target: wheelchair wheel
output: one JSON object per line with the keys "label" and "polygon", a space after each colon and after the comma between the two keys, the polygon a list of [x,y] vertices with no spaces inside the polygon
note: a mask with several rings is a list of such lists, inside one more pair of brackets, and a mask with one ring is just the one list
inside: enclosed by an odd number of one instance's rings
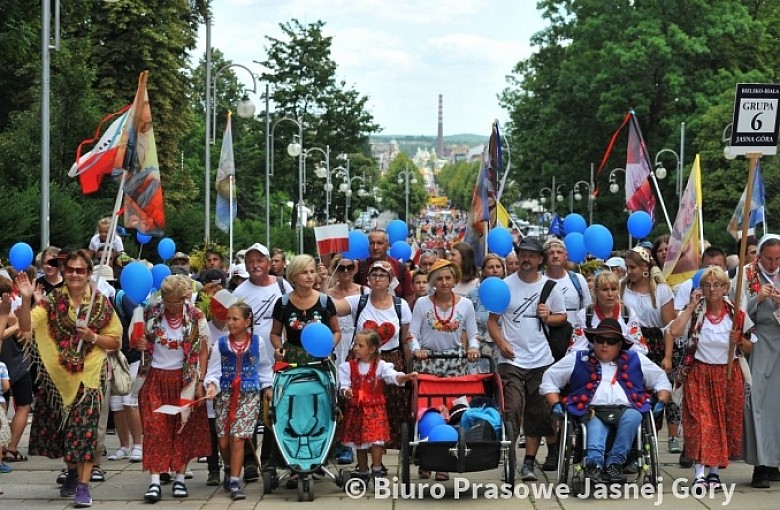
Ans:
{"label": "wheelchair wheel", "polygon": [[401,442],[399,455],[400,457],[401,477],[401,481],[403,489],[408,492],[410,488],[410,467],[411,457],[410,436],[409,425],[406,423],[402,423],[400,441]]}
{"label": "wheelchair wheel", "polygon": [[559,448],[557,479],[559,485],[563,485],[568,484],[569,464],[572,457],[572,452],[569,427],[570,427],[568,414],[564,418],[563,423],[559,425],[558,440],[558,444],[564,446]]}
{"label": "wheelchair wheel", "polygon": [[650,485],[657,491],[660,487],[660,469],[658,457],[658,444],[657,435],[652,417],[648,412],[643,421],[644,426],[642,433],[643,439],[642,450],[643,460],[642,483]]}

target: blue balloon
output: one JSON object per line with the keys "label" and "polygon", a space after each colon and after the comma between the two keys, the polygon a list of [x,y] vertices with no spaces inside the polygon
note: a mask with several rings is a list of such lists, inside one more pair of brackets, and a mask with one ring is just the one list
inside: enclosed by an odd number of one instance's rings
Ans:
{"label": "blue balloon", "polygon": [[143,245],[147,244],[152,238],[152,236],[151,235],[147,235],[141,232],[142,231],[137,231],[136,234],[136,238],[139,243]]}
{"label": "blue balloon", "polygon": [[506,283],[500,278],[492,276],[485,279],[479,284],[478,292],[480,303],[488,310],[493,313],[499,314],[504,312],[508,306],[511,298],[509,289]]}
{"label": "blue balloon", "polygon": [[700,288],[700,280],[705,270],[706,269],[702,268],[697,271],[692,278],[692,289],[696,289]]}
{"label": "blue balloon", "polygon": [[411,258],[412,251],[410,245],[405,241],[399,240],[392,244],[390,251],[390,255],[394,258],[400,261],[405,261]]}
{"label": "blue balloon", "polygon": [[596,224],[587,228],[584,234],[584,245],[588,252],[598,258],[606,260],[611,256],[613,245],[613,239],[611,234],[607,228],[600,224]]}
{"label": "blue balloon", "polygon": [[153,279],[153,289],[160,289],[162,282],[165,278],[171,274],[171,271],[168,265],[162,264],[158,264],[153,267],[151,271]]}
{"label": "blue balloon", "polygon": [[428,438],[432,430],[441,425],[446,424],[445,420],[441,414],[434,410],[429,410],[421,417],[418,423],[418,434],[420,439]]}
{"label": "blue balloon", "polygon": [[513,250],[513,240],[510,232],[506,228],[498,227],[490,230],[487,239],[488,247],[489,251],[495,253],[501,257],[505,257]]}
{"label": "blue balloon", "polygon": [[363,232],[359,230],[354,230],[349,232],[348,236],[349,240],[349,250],[342,253],[342,257],[353,260],[359,260],[367,258],[369,254],[369,243],[367,235]]}
{"label": "blue balloon", "polygon": [[33,251],[29,244],[22,242],[20,242],[13,245],[9,253],[9,259],[12,267],[18,271],[24,271],[31,265],[34,256]]}
{"label": "blue balloon", "polygon": [[651,216],[646,211],[634,211],[629,217],[627,221],[627,227],[628,231],[634,238],[641,239],[648,236],[652,229],[653,225]]}
{"label": "blue balloon", "polygon": [[447,424],[443,424],[436,427],[431,431],[428,437],[428,442],[458,442],[458,431],[452,426]]}
{"label": "blue balloon", "polygon": [[579,214],[575,213],[570,213],[565,217],[564,222],[564,229],[567,234],[576,233],[584,233],[587,227],[587,223],[583,216]]}
{"label": "blue balloon", "polygon": [[171,239],[166,237],[166,238],[161,239],[157,247],[159,256],[164,260],[168,260],[174,255],[176,251],[176,247],[175,242]]}
{"label": "blue balloon", "polygon": [[121,272],[120,281],[123,290],[133,302],[140,303],[144,301],[152,289],[153,283],[153,279],[152,272],[148,269],[146,265],[138,261],[134,261],[127,265]]}
{"label": "blue balloon", "polygon": [[583,262],[586,258],[587,250],[585,246],[584,235],[578,232],[574,232],[567,235],[564,239],[564,245],[566,246],[568,259],[573,262],[578,264]]}
{"label": "blue balloon", "polygon": [[408,227],[406,223],[401,220],[397,219],[391,221],[387,226],[387,232],[390,244],[392,245],[396,242],[400,240],[405,242],[408,236]]}
{"label": "blue balloon", "polygon": [[311,322],[305,326],[301,333],[301,343],[307,353],[316,358],[324,358],[330,355],[333,350],[333,334],[328,326],[319,322]]}

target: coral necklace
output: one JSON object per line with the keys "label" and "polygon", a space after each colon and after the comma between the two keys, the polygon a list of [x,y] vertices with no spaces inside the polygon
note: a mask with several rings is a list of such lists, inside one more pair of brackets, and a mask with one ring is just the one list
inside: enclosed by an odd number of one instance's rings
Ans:
{"label": "coral necklace", "polygon": [[431,300],[433,304],[433,310],[435,318],[444,326],[446,327],[454,316],[456,298],[455,293],[451,293],[452,296],[449,317],[443,319],[438,315],[436,302],[433,295],[431,296]]}
{"label": "coral necklace", "polygon": [[720,313],[716,316],[717,315],[712,315],[709,311],[705,312],[705,316],[710,323],[714,325],[718,324],[723,321],[727,313],[726,306],[722,306]]}

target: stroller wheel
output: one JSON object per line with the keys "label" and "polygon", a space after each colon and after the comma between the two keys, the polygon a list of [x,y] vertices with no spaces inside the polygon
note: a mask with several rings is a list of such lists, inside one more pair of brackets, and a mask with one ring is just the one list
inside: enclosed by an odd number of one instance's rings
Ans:
{"label": "stroller wheel", "polygon": [[313,478],[310,474],[306,479],[305,487],[307,494],[307,500],[310,502],[314,501],[314,482]]}
{"label": "stroller wheel", "polygon": [[263,494],[271,494],[273,490],[274,476],[273,471],[267,470],[262,472],[263,488]]}
{"label": "stroller wheel", "polygon": [[303,477],[299,476],[298,478],[297,485],[297,498],[298,502],[302,502],[304,499],[304,494],[305,490],[304,483],[305,483]]}

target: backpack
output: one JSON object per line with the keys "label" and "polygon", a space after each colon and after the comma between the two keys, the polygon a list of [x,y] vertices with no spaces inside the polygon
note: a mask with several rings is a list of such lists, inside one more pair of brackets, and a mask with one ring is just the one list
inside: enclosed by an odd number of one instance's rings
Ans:
{"label": "backpack", "polygon": [[[319,300],[321,308],[324,310],[327,310],[327,305],[328,295],[320,292]],[[290,299],[290,293],[286,293],[281,296],[282,307],[286,308],[289,303]],[[282,285],[280,282],[280,286]]]}
{"label": "backpack", "polygon": [[[357,326],[360,315],[367,305],[370,294],[361,294],[357,307],[354,322],[352,345],[354,345],[354,337],[357,333]],[[393,302],[397,317],[398,317],[399,329],[399,341],[400,339],[400,329],[402,313],[401,298],[397,296],[393,295]]]}
{"label": "backpack", "polygon": [[[562,325],[556,326],[549,326],[545,324],[539,319],[540,326],[549,344],[551,352],[556,362],[563,358],[568,350],[573,332],[573,327],[567,319]],[[539,304],[544,304],[552,291],[557,282],[549,279],[545,282],[539,297]]]}
{"label": "backpack", "polygon": [[584,306],[584,298],[582,290],[581,284],[577,275],[578,274],[572,271],[568,270],[567,271],[570,279],[578,294],[579,298],[579,309],[582,309]]}

